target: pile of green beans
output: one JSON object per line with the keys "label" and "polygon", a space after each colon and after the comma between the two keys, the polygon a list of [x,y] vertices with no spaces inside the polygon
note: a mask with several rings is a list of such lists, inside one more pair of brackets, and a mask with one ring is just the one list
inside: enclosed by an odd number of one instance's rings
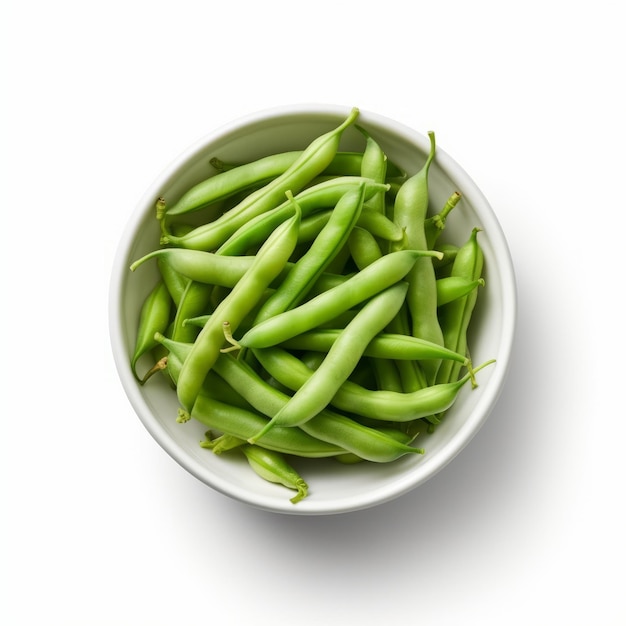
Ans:
{"label": "pile of green beans", "polygon": [[[439,242],[453,208],[463,205],[461,192],[454,189],[444,207],[433,206],[429,185],[429,169],[436,157],[435,133],[429,133],[430,150],[423,162],[416,154],[416,174],[409,175],[389,160],[374,136],[358,124],[359,112],[355,107],[341,124],[325,132],[300,150],[268,155],[251,162],[227,163],[215,154],[209,163],[216,169],[172,202],[167,196],[154,199],[161,234],[152,251],[131,263],[131,271],[155,262],[159,276],[141,308],[130,366],[140,386],[161,371],[181,405],[175,419],[182,424],[194,419],[208,429],[201,446],[215,454],[240,454],[259,478],[294,490],[293,504],[308,496],[309,486],[297,470],[298,458],[331,459],[339,464],[394,462],[407,455],[426,454],[422,446],[455,402],[463,386],[477,387],[476,373],[494,360],[473,366],[468,337],[476,301],[485,285],[478,226],[461,242]],[[363,135],[362,151],[339,151],[342,135],[351,125]]]}

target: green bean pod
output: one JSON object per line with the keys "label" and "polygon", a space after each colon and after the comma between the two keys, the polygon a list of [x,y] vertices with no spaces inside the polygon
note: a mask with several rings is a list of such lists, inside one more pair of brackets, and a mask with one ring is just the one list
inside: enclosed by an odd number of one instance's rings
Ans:
{"label": "green bean pod", "polygon": [[[377,182],[385,182],[387,177],[387,165],[388,161],[387,156],[378,143],[365,129],[357,125],[357,129],[365,136],[366,144],[363,155],[360,174]],[[380,214],[385,214],[385,193],[379,192],[372,197],[368,202],[368,207]]]}
{"label": "green bean pod", "polygon": [[441,259],[433,259],[433,266],[435,269],[436,277],[441,278],[449,276],[451,272],[451,268],[459,248],[456,244],[442,243],[435,248],[442,253]]}
{"label": "green bean pod", "polygon": [[[441,326],[443,330],[445,345],[451,349],[463,353],[467,353],[467,333],[478,296],[477,288],[461,298],[455,300],[440,308]],[[477,237],[480,229],[474,228],[465,244],[462,245],[457,254],[452,267],[452,276],[464,278],[471,281],[480,279],[484,264],[484,256]],[[459,368],[447,363],[443,365],[437,377],[437,382],[452,382],[459,376]]]}
{"label": "green bean pod", "polygon": [[[434,159],[436,146],[434,133],[429,132],[431,147],[426,161],[420,170],[403,183],[396,197],[393,210],[393,220],[405,230],[407,248],[416,249],[429,249],[424,226],[429,204],[429,191],[428,176],[431,163]],[[432,259],[422,258],[417,260],[414,266],[407,276],[409,287],[407,301],[411,317],[413,335],[443,345],[444,341],[437,314],[437,303],[436,282]],[[435,361],[430,361],[423,366],[428,384],[434,381],[439,364]]]}
{"label": "green bean pod", "polygon": [[440,212],[425,219],[424,224],[424,228],[427,244],[429,249],[433,249],[445,227],[448,215],[455,207],[461,199],[461,194],[456,190],[448,199]]}
{"label": "green bean pod", "polygon": [[188,279],[169,264],[165,258],[157,258],[157,268],[169,292],[175,306],[178,307],[184,292],[187,286]]}
{"label": "green bean pod", "polygon": [[403,240],[403,232],[401,227],[388,218],[382,213],[366,205],[364,206],[358,221],[358,225],[380,239],[384,240],[389,244],[396,244]]}
{"label": "green bean pod", "polygon": [[364,199],[364,184],[344,194],[333,211],[329,220],[305,253],[295,264],[282,283],[260,309],[255,319],[255,324],[292,308],[301,302],[315,282],[346,242],[352,229],[357,221],[362,210]]}
{"label": "green bean pod", "polygon": [[250,268],[221,302],[200,332],[189,355],[183,364],[177,387],[178,397],[183,409],[190,410],[199,392],[205,377],[219,355],[224,342],[224,323],[228,322],[234,332],[240,323],[255,306],[269,285],[284,268],[296,245],[300,214],[297,209],[293,217],[279,226],[263,245]]}
{"label": "green bean pod", "polygon": [[200,442],[201,447],[212,450],[217,456],[223,453],[234,449],[244,445],[249,445],[245,440],[226,434],[221,434],[214,437],[212,431],[208,430],[205,434],[206,439]]}
{"label": "green bean pod", "polygon": [[307,244],[314,240],[328,223],[333,212],[333,209],[327,209],[318,211],[302,219],[298,239],[298,245]]}
{"label": "green bean pod", "polygon": [[291,399],[274,415],[266,428],[248,442],[252,443],[275,425],[294,426],[302,425],[321,411],[328,405],[339,388],[348,378],[354,370],[371,340],[384,328],[395,315],[404,301],[408,285],[404,282],[398,282],[370,299],[338,336],[323,360],[315,371],[295,393]]}
{"label": "green bean pod", "polygon": [[295,194],[328,166],[338,150],[339,142],[344,131],[355,122],[359,114],[358,108],[353,108],[347,118],[336,128],[314,139],[295,162],[280,175],[260,189],[246,196],[244,200],[216,220],[198,228],[181,237],[176,237],[165,231],[166,219],[160,220],[164,230],[161,243],[169,243],[180,247],[204,250],[213,250],[218,248],[241,226],[254,217],[278,205],[284,198],[286,192],[290,191]]}
{"label": "green bean pod", "polygon": [[[429,341],[402,334],[382,332],[376,335],[369,343],[364,351],[364,356],[380,359],[402,360],[447,359],[457,362],[464,366],[469,366],[469,359],[464,355]],[[290,350],[304,350],[324,352],[328,352],[341,333],[343,329],[319,329],[305,332],[283,342],[279,347]]]}
{"label": "green bean pod", "polygon": [[212,309],[210,304],[213,287],[210,285],[190,280],[182,296],[174,318],[174,322],[171,331],[171,337],[177,341],[188,342],[194,341],[199,332],[198,328],[185,323],[186,319],[195,317],[206,313]]}
{"label": "green bean pod", "polygon": [[480,286],[484,286],[485,282],[483,278],[472,280],[462,276],[447,276],[449,277],[440,278],[436,280],[437,292],[437,303],[439,307],[443,306],[467,295],[476,289]]}
{"label": "green bean pod", "polygon": [[253,348],[260,348],[275,345],[292,337],[329,321],[404,278],[419,256],[433,254],[429,251],[403,250],[385,255],[381,258],[335,287],[324,292],[290,310],[263,321],[248,331],[238,342],[243,346]]}
{"label": "green bean pod", "polygon": [[190,280],[207,284],[233,287],[250,268],[254,261],[255,256],[243,256],[227,257],[210,252],[204,251],[180,248],[159,248],[145,255],[131,264],[131,270],[135,271],[140,265],[151,259],[164,260],[169,267]]}
{"label": "green bean pod", "polygon": [[360,459],[376,463],[387,463],[392,462],[403,456],[415,454],[421,455],[425,453],[424,448],[411,446],[409,442],[412,438],[404,438],[392,436],[381,429],[366,426],[344,415],[328,410],[324,410],[299,428],[305,432],[318,439],[333,443],[343,442],[345,448]]}
{"label": "green bean pod", "polygon": [[[363,417],[385,421],[404,422],[422,418],[430,418],[445,411],[453,405],[462,387],[468,382],[474,379],[475,373],[495,361],[491,360],[470,371],[457,381],[432,385],[414,392],[404,393],[382,390],[370,390],[346,380],[334,395],[330,404],[334,407]],[[284,386],[296,392],[315,373],[305,366],[298,358],[283,350],[277,348],[253,349],[255,356],[269,374]]]}
{"label": "green bean pod", "polygon": [[[396,440],[407,446],[411,444],[419,434],[419,430],[412,433],[408,433],[393,427],[376,427],[376,431],[381,434]],[[334,457],[335,460],[343,464],[350,465],[366,461],[366,460],[354,453],[348,452],[348,453]],[[416,451],[423,454],[426,451],[422,448],[417,448]]]}
{"label": "green bean pod", "polygon": [[351,232],[348,240],[348,244],[352,258],[360,271],[383,256],[383,254],[375,237],[370,230],[357,226]]}
{"label": "green bean pod", "polygon": [[374,375],[375,381],[375,385],[377,389],[401,392],[404,390],[399,370],[395,361],[388,359],[383,359],[375,358],[371,360],[371,365]]}
{"label": "green bean pod", "polygon": [[131,368],[135,377],[140,383],[143,379],[137,373],[137,363],[142,356],[157,346],[154,336],[156,332],[164,332],[169,323],[172,306],[171,297],[163,280],[159,279],[144,301],[141,307],[136,340],[131,362]]}
{"label": "green bean pod", "polygon": [[[247,410],[221,402],[201,393],[197,398],[190,413],[180,409],[177,420],[182,423],[193,419],[212,429],[241,439],[246,440],[261,430],[268,421],[267,417],[255,411]],[[347,452],[338,446],[315,438],[298,428],[277,427],[268,432],[264,438],[262,444],[264,448],[287,454],[308,458],[326,458]]]}
{"label": "green bean pod", "polygon": [[289,500],[294,504],[300,501],[308,495],[308,485],[296,470],[288,463],[283,454],[257,446],[247,444],[238,448],[246,457],[250,466],[260,477],[269,482],[280,484],[298,493]]}
{"label": "green bean pod", "polygon": [[[275,153],[223,171],[200,182],[189,189],[170,207],[165,209],[165,215],[169,217],[191,213],[262,183],[266,183],[282,174],[301,157],[301,151]],[[213,166],[218,162],[212,161]]]}

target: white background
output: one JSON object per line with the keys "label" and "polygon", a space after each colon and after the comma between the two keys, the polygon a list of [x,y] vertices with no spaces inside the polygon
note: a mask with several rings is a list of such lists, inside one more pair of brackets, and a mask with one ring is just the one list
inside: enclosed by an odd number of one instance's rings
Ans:
{"label": "white background", "polygon": [[[516,624],[624,625],[626,436],[622,397],[625,344],[622,319],[625,113],[623,25],[615,2],[498,1],[378,2],[229,2],[112,0],[104,3],[5,0],[0,11],[2,58],[1,134],[3,411],[0,617],[3,624],[63,626],[206,624]],[[507,235],[518,278],[519,320],[510,377],[491,418],[466,450],[434,478],[403,498],[374,509],[332,517],[277,516],[249,508],[211,490],[186,473],[150,438],[126,399],[113,364],[108,335],[108,282],[117,244],[131,211],[158,174],[188,146],[224,123],[262,108],[306,101],[352,105],[390,117],[421,131],[436,130],[439,145],[469,172],[490,201]]]}

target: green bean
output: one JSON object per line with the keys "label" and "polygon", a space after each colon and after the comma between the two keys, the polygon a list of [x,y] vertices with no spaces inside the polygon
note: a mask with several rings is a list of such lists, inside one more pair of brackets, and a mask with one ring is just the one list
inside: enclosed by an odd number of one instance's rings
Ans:
{"label": "green bean", "polygon": [[[177,421],[183,423],[193,419],[212,429],[246,440],[263,428],[269,419],[256,411],[247,410],[218,401],[200,392],[190,413],[179,408]],[[263,438],[263,447],[270,450],[307,458],[328,458],[347,452],[338,446],[315,438],[298,428],[276,427]]]}
{"label": "green bean", "polygon": [[[430,132],[430,150],[426,162],[419,171],[403,183],[396,197],[393,210],[394,221],[404,229],[406,234],[406,247],[413,249],[428,249],[424,225],[428,208],[429,198],[428,176],[431,163],[434,159],[436,146],[434,133]],[[437,315],[437,299],[435,277],[432,260],[426,257],[417,260],[407,277],[409,284],[407,300],[412,322],[412,335],[443,345],[444,341]],[[433,383],[439,365],[438,361],[430,361],[423,366],[427,382]]]}
{"label": "green bean", "polygon": [[[331,179],[308,188],[296,194],[294,198],[300,207],[303,219],[324,209],[335,207],[343,195],[361,184],[365,184],[365,195],[366,199],[378,191],[383,191],[387,189],[387,185],[382,185],[365,178],[345,176]],[[293,214],[292,202],[286,201],[281,204],[261,214],[242,225],[218,248],[218,253],[226,255],[236,255],[243,254],[249,249],[259,244],[283,221]]]}
{"label": "green bean", "polygon": [[335,287],[324,292],[290,310],[263,321],[248,331],[238,342],[245,347],[263,347],[275,345],[289,338],[327,322],[404,278],[419,256],[432,253],[429,251],[403,250],[388,254]]}
{"label": "green bean", "polygon": [[131,360],[131,368],[136,379],[141,383],[142,379],[137,372],[137,363],[142,356],[158,345],[154,338],[155,332],[164,332],[169,323],[172,306],[172,300],[163,280],[159,279],[144,301],[141,308],[134,350]]}
{"label": "green bean", "polygon": [[388,243],[397,243],[403,241],[403,232],[400,227],[382,213],[368,206],[364,206],[357,224],[362,228],[368,231],[378,238],[384,240]]}
{"label": "green bean", "polygon": [[304,351],[299,357],[302,362],[310,369],[314,371],[318,369],[324,360],[326,354],[323,354],[317,351]]}
{"label": "green bean", "polygon": [[381,249],[373,234],[368,230],[357,226],[353,228],[348,240],[348,244],[352,258],[360,271],[383,256]]}
{"label": "green bean", "polygon": [[295,504],[307,496],[308,492],[308,485],[300,475],[286,460],[283,454],[257,446],[246,444],[239,448],[243,453],[247,459],[250,466],[259,476],[267,481],[280,484],[290,489],[296,490],[298,493],[289,500]]}
{"label": "green bean", "polygon": [[169,243],[186,248],[209,250],[218,248],[241,226],[254,217],[274,207],[284,199],[285,192],[290,191],[295,194],[299,191],[315,176],[325,169],[337,152],[340,139],[345,129],[355,122],[360,112],[355,107],[343,122],[336,128],[314,139],[295,162],[280,175],[262,188],[249,195],[240,203],[228,211],[221,217],[210,223],[199,227],[183,237],[175,237],[166,231],[166,219],[160,220],[163,228],[162,244]]}
{"label": "green bean", "polygon": [[384,328],[395,315],[404,301],[408,285],[403,282],[399,282],[371,298],[338,336],[318,368],[310,378],[296,391],[294,395],[284,407],[274,415],[266,428],[248,442],[252,443],[275,425],[296,426],[304,423],[312,418],[327,406],[341,385],[346,381],[357,365],[370,341]]}
{"label": "green bean", "polygon": [[302,246],[302,244],[307,244],[314,240],[328,223],[333,212],[333,208],[316,212],[302,219],[298,237],[298,245],[303,247],[304,250],[308,249],[308,246]]}
{"label": "green bean", "polygon": [[263,245],[251,267],[224,299],[220,303],[208,322],[201,330],[188,357],[182,367],[177,388],[178,397],[183,408],[188,410],[192,407],[206,375],[219,355],[224,339],[223,323],[228,322],[234,332],[245,317],[255,306],[267,287],[283,269],[296,244],[300,213],[297,209],[293,217],[279,226]]}
{"label": "green bean", "polygon": [[455,258],[459,248],[454,244],[443,243],[438,245],[436,249],[443,255],[440,259],[433,259],[433,265],[437,278],[442,278],[450,275],[452,264]]}
{"label": "green bean", "polygon": [[194,341],[198,334],[199,330],[197,327],[186,325],[184,320],[208,313],[211,309],[211,296],[213,287],[210,285],[189,280],[176,312],[171,330],[171,337],[177,341],[190,342]]}
{"label": "green bean", "polygon": [[167,351],[161,346],[157,346],[152,350],[152,354],[155,358],[155,363],[146,373],[143,378],[139,382],[139,384],[144,385],[152,376],[158,372],[162,372],[171,386],[173,382],[167,370],[167,366],[169,360]]}
{"label": "green bean", "polygon": [[165,258],[157,258],[157,268],[161,277],[163,280],[175,306],[178,307],[188,282],[187,278],[170,265]]}
{"label": "green bean", "polygon": [[233,287],[250,268],[254,261],[255,256],[243,256],[227,257],[210,252],[180,248],[160,248],[145,255],[131,264],[131,270],[135,271],[139,266],[153,258],[158,260],[163,259],[169,267],[185,277],[194,281],[214,285],[220,285],[226,287]]}
{"label": "green bean", "polygon": [[[325,441],[339,448],[357,455],[364,460],[380,463],[390,462],[408,454],[423,454],[423,450],[410,446],[406,441],[390,436],[383,431],[363,425],[344,415],[325,409],[300,427],[285,427],[277,426],[268,431],[257,441],[257,445],[268,446],[268,440],[274,436],[276,431],[290,430],[307,433],[318,441]],[[289,401],[290,396],[271,385],[260,377],[247,365],[229,355],[223,355],[216,364],[216,371],[237,391],[260,412],[269,417],[274,416]],[[291,453],[300,455],[299,451]]]}
{"label": "green bean", "polygon": [[[465,366],[469,366],[469,359],[464,355],[429,341],[402,334],[381,332],[372,339],[364,350],[364,355],[378,359],[409,360],[440,359],[448,359]],[[284,349],[295,350],[310,350],[322,352],[328,352],[341,333],[343,329],[319,329],[305,332],[283,342],[279,346]]]}
{"label": "green bean", "polygon": [[377,358],[372,360],[372,367],[375,378],[376,389],[403,392],[403,385],[399,370],[395,361],[388,359],[379,359]]}
{"label": "green bean", "polygon": [[456,190],[448,199],[440,212],[425,219],[424,226],[425,235],[428,247],[430,249],[434,248],[437,241],[440,235],[443,231],[445,227],[448,215],[461,199],[461,194]]}
{"label": "green bean", "polygon": [[[419,434],[419,431],[412,433],[405,432],[393,427],[377,427],[375,430],[379,433],[392,438],[406,445],[411,444]],[[348,452],[345,454],[339,455],[333,458],[340,463],[350,465],[363,462],[366,460],[354,453]],[[418,449],[418,452],[425,453],[425,449]]]}
{"label": "green bean", "polygon": [[[455,401],[462,387],[469,381],[474,379],[475,373],[495,361],[490,360],[477,367],[455,382],[437,384],[409,393],[400,393],[383,390],[370,390],[349,381],[344,382],[329,403],[338,409],[347,411],[360,416],[385,421],[403,422],[425,417],[430,418],[448,409]],[[313,374],[299,359],[284,350],[276,348],[253,349],[256,357],[268,373],[287,388],[297,391]]]}
{"label": "green bean", "polygon": [[350,260],[350,254],[349,249],[346,242],[338,251],[337,253],[330,262],[327,267],[327,272],[334,274],[343,274],[347,273],[346,266]]}
{"label": "green bean", "polygon": [[[334,175],[351,175],[356,176],[360,175],[363,170],[363,160],[370,158],[367,154],[367,145],[366,150],[359,152],[338,152],[335,159],[331,163],[324,173]],[[380,180],[385,183],[387,177],[391,178],[402,177],[405,172],[394,162],[388,160],[385,155],[386,170],[385,171],[386,177]]]}
{"label": "green bean", "polygon": [[450,276],[437,279],[437,303],[439,307],[443,306],[472,292],[480,286],[484,286],[486,281],[482,278],[471,280],[462,276]]}
{"label": "green bean", "polygon": [[406,439],[391,436],[383,430],[366,426],[344,415],[328,410],[324,410],[299,428],[305,432],[318,439],[333,443],[342,442],[344,448],[361,459],[376,463],[388,463],[408,454],[417,454],[421,455],[425,453],[424,448],[411,446]]}
{"label": "green bean", "polygon": [[[381,183],[385,182],[387,177],[387,156],[373,137],[363,128],[357,125],[356,128],[365,136],[366,144],[363,154],[360,175]],[[385,214],[385,193],[379,192],[372,197],[368,202],[368,207],[380,214]]]}
{"label": "green bean", "polygon": [[[301,156],[301,152],[283,152],[266,156],[219,173],[196,184],[187,191],[170,207],[165,209],[166,217],[190,213],[206,207],[213,203],[255,186],[261,183],[265,183],[284,173]],[[216,162],[211,163],[215,166]]]}
{"label": "green bean", "polygon": [[228,434],[223,434],[213,437],[213,433],[209,430],[205,434],[206,439],[200,442],[201,447],[212,450],[214,454],[219,455],[225,452],[247,444],[248,443],[244,440]]}
{"label": "green bean", "polygon": [[[254,263],[255,256],[238,256],[228,257],[209,252],[176,248],[162,248],[151,252],[132,264],[133,270],[151,258],[163,259],[165,265],[173,269],[186,280],[191,280],[202,283],[230,288],[234,287]],[[319,277],[312,288],[322,292],[346,281],[348,276],[324,272]],[[294,266],[294,262],[288,262],[272,284],[281,284]],[[180,294],[176,305],[180,305]]]}
{"label": "green bean", "polygon": [[[441,324],[444,334],[445,345],[451,349],[465,353],[467,349],[467,332],[471,318],[478,296],[478,290],[473,290],[467,295],[451,302],[440,309]],[[469,280],[478,280],[482,274],[484,263],[484,256],[477,237],[480,229],[474,228],[465,244],[462,245],[457,254],[452,267],[452,276],[465,278]],[[437,382],[449,382],[455,380],[459,373],[459,369],[452,364],[442,364],[442,368],[437,377]]]}
{"label": "green bean", "polygon": [[364,200],[364,184],[344,194],[337,204],[329,220],[307,251],[295,264],[282,283],[260,309],[255,319],[255,324],[292,308],[301,302],[312,286],[346,242],[351,231],[357,221],[362,209]]}
{"label": "green bean", "polygon": [[172,382],[176,385],[178,381],[179,374],[183,363],[191,349],[192,343],[175,340],[170,337],[158,332],[154,334],[154,340],[166,350],[166,357],[157,365],[162,369],[166,369]]}
{"label": "green bean", "polygon": [[237,392],[229,385],[225,384],[222,378],[214,371],[210,369],[205,379],[200,393],[209,398],[240,409],[250,410],[254,410],[253,406],[248,402]]}

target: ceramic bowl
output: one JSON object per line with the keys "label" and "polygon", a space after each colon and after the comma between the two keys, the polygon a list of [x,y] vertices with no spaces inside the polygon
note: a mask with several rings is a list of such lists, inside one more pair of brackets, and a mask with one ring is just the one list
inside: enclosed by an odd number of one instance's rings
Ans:
{"label": "ceramic bowl", "polygon": [[[479,236],[485,259],[485,281],[472,320],[471,347],[474,364],[493,358],[497,363],[479,372],[478,388],[464,387],[452,409],[433,433],[420,436],[418,444],[426,449],[425,455],[409,455],[389,464],[360,463],[346,466],[331,460],[303,460],[297,466],[309,486],[309,496],[295,505],[290,502],[290,491],[255,476],[241,455],[216,455],[199,445],[207,428],[193,420],[183,425],[176,421],[178,404],[175,392],[163,380],[152,379],[143,386],[138,385],[129,367],[140,307],[156,278],[156,268],[147,265],[139,271],[129,272],[130,263],[158,246],[159,228],[155,215],[155,199],[163,194],[173,199],[207,176],[209,159],[216,156],[225,161],[243,162],[281,151],[303,149],[314,138],[340,124],[347,116],[351,107],[330,105],[302,105],[275,108],[248,115],[224,126],[200,140],[179,156],[160,174],[134,210],[121,237],[110,281],[110,336],[119,377],[134,410],[155,441],[187,471],[214,490],[252,506],[274,512],[298,515],[324,515],[342,513],[379,505],[417,488],[447,465],[466,447],[490,415],[505,382],[513,343],[516,317],[516,290],[513,264],[505,236],[490,204],[467,173],[439,147],[429,173],[431,206],[439,209],[455,189],[462,193],[462,202],[449,217],[442,239],[458,243],[464,242],[474,226],[483,229]],[[410,174],[416,172],[428,153],[430,139],[423,133],[375,113],[361,110],[358,123],[376,139],[392,161]],[[340,150],[363,150],[363,135],[351,126],[343,133]]]}

